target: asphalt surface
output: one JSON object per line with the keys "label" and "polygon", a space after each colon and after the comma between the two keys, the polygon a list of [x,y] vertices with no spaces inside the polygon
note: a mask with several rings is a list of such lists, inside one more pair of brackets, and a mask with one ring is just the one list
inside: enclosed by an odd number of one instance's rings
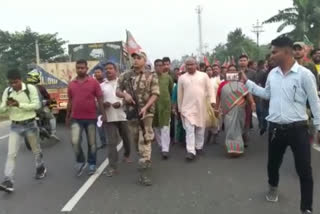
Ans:
{"label": "asphalt surface", "polygon": [[[259,137],[256,131],[251,131],[251,143],[244,156],[238,159],[230,159],[226,157],[223,145],[223,134],[218,137],[218,144],[205,145],[205,154],[192,163],[188,163],[184,161],[185,149],[180,145],[171,146],[171,157],[168,161],[161,160],[159,150],[155,144],[153,151],[153,187],[143,187],[137,184],[137,166],[136,162],[129,164],[120,162],[119,169],[120,173],[114,177],[109,178],[102,174],[94,183],[75,206],[70,213],[77,214],[189,214],[197,213],[202,214],[216,213],[235,214],[292,214],[299,213],[300,194],[298,178],[295,171],[291,152],[288,148],[281,170],[280,192],[279,203],[269,203],[265,201],[264,193],[267,189],[266,166],[266,137]],[[89,178],[88,174],[83,174],[81,178],[76,177],[74,170],[74,157],[70,142],[69,130],[60,124],[58,128],[58,134],[63,141],[57,144],[50,142],[43,145],[43,151],[48,171],[48,175],[46,179],[38,181],[33,178],[35,172],[33,157],[22,143],[17,160],[15,191],[12,195],[0,192],[0,214],[57,214]],[[315,187],[314,192],[314,213],[320,213],[319,199],[320,195],[319,179],[320,175],[319,171],[320,153],[313,150],[313,163]],[[8,137],[0,140],[0,171],[2,176],[6,158]],[[8,124],[0,123],[0,137],[8,134]],[[106,149],[98,152],[99,164],[106,159]],[[136,160],[134,149],[132,159]]]}
{"label": "asphalt surface", "polygon": [[3,121],[5,122],[0,122],[0,142],[1,142],[7,138],[8,137],[9,129],[10,122],[8,121]]}

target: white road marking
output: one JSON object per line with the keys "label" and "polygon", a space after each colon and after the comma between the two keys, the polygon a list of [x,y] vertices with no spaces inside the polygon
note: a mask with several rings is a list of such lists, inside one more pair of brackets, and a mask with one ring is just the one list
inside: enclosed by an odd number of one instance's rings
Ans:
{"label": "white road marking", "polygon": [[1,140],[3,140],[9,137],[9,133],[8,135],[1,136],[0,139]]}
{"label": "white road marking", "polygon": [[[90,177],[77,192],[67,203],[62,209],[61,212],[71,212],[76,205],[89,189],[99,177],[103,172],[108,165],[109,164],[109,160],[107,157],[104,162],[100,165],[96,172],[96,173],[91,176]],[[117,149],[119,152],[123,145],[122,141],[117,147]]]}

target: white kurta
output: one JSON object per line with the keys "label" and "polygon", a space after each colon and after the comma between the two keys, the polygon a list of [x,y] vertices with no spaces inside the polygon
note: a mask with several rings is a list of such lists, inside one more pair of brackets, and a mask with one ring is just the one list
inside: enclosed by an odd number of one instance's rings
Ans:
{"label": "white kurta", "polygon": [[211,103],[215,103],[215,96],[213,96],[213,87],[207,74],[199,71],[197,71],[193,74],[186,73],[179,77],[178,88],[178,107],[179,111],[183,117],[189,121],[193,125],[199,127],[205,128],[206,117],[207,111],[207,106],[206,102],[208,96]]}

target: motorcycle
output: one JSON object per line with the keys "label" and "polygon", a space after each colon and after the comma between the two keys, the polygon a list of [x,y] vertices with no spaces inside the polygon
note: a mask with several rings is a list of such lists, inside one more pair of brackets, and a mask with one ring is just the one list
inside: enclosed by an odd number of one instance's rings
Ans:
{"label": "motorcycle", "polygon": [[[37,112],[37,115],[35,119],[39,130],[39,136],[40,142],[41,144],[48,140],[52,138],[50,119],[53,119],[49,117],[48,116],[48,111],[50,111],[50,108],[43,108],[43,109]],[[27,139],[26,137],[24,140],[27,149],[31,151],[32,150],[30,144]],[[43,101],[43,104],[44,106],[48,103],[45,101]]]}

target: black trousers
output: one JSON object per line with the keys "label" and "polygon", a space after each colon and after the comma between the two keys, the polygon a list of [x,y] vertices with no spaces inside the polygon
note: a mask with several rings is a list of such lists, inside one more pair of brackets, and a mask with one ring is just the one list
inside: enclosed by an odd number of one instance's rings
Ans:
{"label": "black trousers", "polygon": [[280,128],[276,128],[275,124],[270,123],[269,130],[269,137],[268,160],[268,172],[269,184],[274,187],[277,187],[279,183],[279,170],[283,160],[283,157],[287,147],[290,146],[294,156],[295,166],[298,175],[300,180],[301,200],[300,209],[303,211],[308,210],[312,211],[313,195],[313,181],[311,163],[311,146],[309,140],[308,126],[306,125],[293,127],[285,129]]}
{"label": "black trousers", "polygon": [[175,139],[175,115],[173,114],[171,114],[170,129],[170,137],[171,139]]}

